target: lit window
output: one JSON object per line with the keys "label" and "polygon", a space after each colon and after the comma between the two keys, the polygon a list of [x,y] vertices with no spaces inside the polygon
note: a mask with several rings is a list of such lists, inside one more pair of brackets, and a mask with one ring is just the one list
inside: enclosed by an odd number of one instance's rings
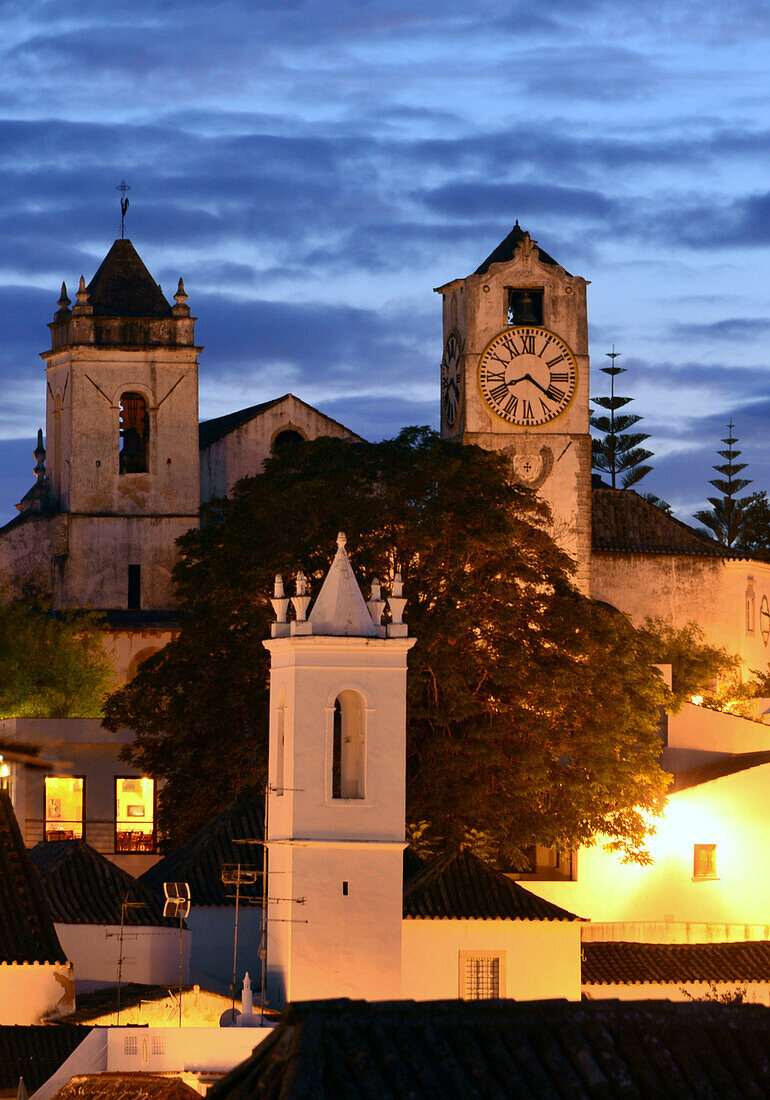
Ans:
{"label": "lit window", "polygon": [[154,817],[154,781],[146,776],[141,778],[116,778],[116,837],[115,848],[116,852],[155,852]]}
{"label": "lit window", "polygon": [[459,997],[468,1000],[477,1000],[504,997],[505,980],[505,954],[497,952],[472,952],[460,951],[459,956]]}
{"label": "lit window", "polygon": [[52,841],[74,839],[83,839],[83,808],[84,782],[83,778],[66,777],[45,777],[45,841]]}
{"label": "lit window", "polygon": [[697,879],[714,879],[717,877],[716,866],[716,844],[695,844],[693,850],[693,877]]}

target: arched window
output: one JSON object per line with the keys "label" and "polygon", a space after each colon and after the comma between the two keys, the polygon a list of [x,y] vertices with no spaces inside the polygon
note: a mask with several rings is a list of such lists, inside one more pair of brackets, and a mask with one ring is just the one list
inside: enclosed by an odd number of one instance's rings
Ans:
{"label": "arched window", "polygon": [[146,401],[142,395],[137,393],[128,392],[121,395],[119,425],[120,449],[120,459],[119,468],[120,474],[147,472],[147,453],[149,421]]}
{"label": "arched window", "polygon": [[275,792],[278,797],[283,796],[285,783],[285,698],[282,692],[279,698],[276,719],[276,763],[274,780]]}
{"label": "arched window", "polygon": [[304,438],[300,432],[292,429],[285,429],[277,434],[273,443],[273,451],[287,444],[294,444],[304,442]]}
{"label": "arched window", "polygon": [[334,703],[332,777],[332,797],[336,799],[364,799],[365,749],[364,714],[363,701],[358,693],[353,691],[342,691]]}

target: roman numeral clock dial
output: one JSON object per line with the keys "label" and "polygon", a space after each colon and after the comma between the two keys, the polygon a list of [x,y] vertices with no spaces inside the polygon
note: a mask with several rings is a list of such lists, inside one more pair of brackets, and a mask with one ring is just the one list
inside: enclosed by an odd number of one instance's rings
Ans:
{"label": "roman numeral clock dial", "polygon": [[463,362],[460,341],[456,332],[452,331],[447,337],[441,364],[441,410],[443,421],[447,428],[454,429],[458,419],[462,401],[463,387]]}
{"label": "roman numeral clock dial", "polygon": [[490,342],[481,357],[479,368],[479,383],[485,401],[496,415],[511,424],[523,427],[541,426],[559,417],[571,404],[577,385],[577,364],[569,347],[556,335],[541,327],[513,327],[502,332]]}

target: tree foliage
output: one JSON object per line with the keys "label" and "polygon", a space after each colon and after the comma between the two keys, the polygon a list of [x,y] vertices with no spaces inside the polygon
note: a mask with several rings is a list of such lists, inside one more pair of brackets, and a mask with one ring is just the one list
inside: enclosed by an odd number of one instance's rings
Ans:
{"label": "tree foliage", "polygon": [[682,627],[675,627],[661,618],[648,617],[640,630],[647,638],[656,663],[672,665],[672,688],[667,707],[669,712],[674,713],[681,708],[682,704],[699,695],[715,700],[726,684],[731,684],[740,676],[741,664],[740,658],[730,654],[723,648],[711,645],[706,642],[701,628],[695,623],[691,622]]}
{"label": "tree foliage", "polygon": [[437,846],[469,841],[510,866],[529,843],[575,847],[601,832],[631,856],[642,859],[649,813],[660,811],[668,778],[659,768],[658,708],[666,697],[648,635],[633,630],[625,617],[580,595],[571,582],[571,562],[545,532],[546,510],[531,490],[509,481],[504,457],[473,447],[444,443],[428,429],[407,429],[394,440],[372,445],[327,439],[281,448],[260,476],[239,482],[232,498],[207,508],[204,526],[181,539],[176,581],[186,615],[180,636],[141,666],[135,680],[110,697],[106,709],[108,729],[128,724],[137,734],[129,759],[147,773],[168,779],[160,800],[160,822],[170,843],[177,843],[265,772],[269,658],[261,642],[268,635],[273,575],[305,572],[316,595],[334,554],[337,532],[344,529],[353,566],[362,583],[402,572],[410,632],[415,638],[408,680],[408,819]]}
{"label": "tree foliage", "polygon": [[112,670],[104,651],[98,619],[92,614],[72,611],[53,616],[33,598],[0,605],[0,717],[97,717],[101,715],[104,697],[113,685]]}
{"label": "tree foliage", "polygon": [[711,480],[710,484],[722,495],[707,498],[713,508],[696,512],[694,518],[708,528],[709,533],[726,547],[731,548],[738,545],[742,538],[744,522],[744,512],[747,502],[737,496],[751,483],[751,479],[741,478],[737,475],[747,468],[747,464],[736,461],[742,453],[733,447],[739,440],[733,436],[733,423],[728,424],[728,437],[721,439],[727,449],[716,451],[725,461],[712,467],[720,476]]}
{"label": "tree foliage", "polygon": [[615,395],[615,378],[626,370],[616,366],[615,361],[620,353],[615,353],[613,345],[613,352],[607,353],[613,365],[600,370],[611,378],[611,396],[592,397],[592,402],[610,415],[593,415],[590,419],[591,426],[602,435],[592,438],[592,461],[594,469],[609,476],[612,488],[616,488],[618,479],[623,488],[629,488],[643,479],[653,469],[647,462],[653,453],[640,445],[650,437],[647,433],[629,431],[644,418],[638,415],[618,412],[634,399]]}

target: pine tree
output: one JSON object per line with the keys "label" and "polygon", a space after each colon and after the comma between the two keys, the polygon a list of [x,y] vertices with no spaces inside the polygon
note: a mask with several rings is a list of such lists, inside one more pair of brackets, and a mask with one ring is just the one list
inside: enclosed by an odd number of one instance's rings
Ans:
{"label": "pine tree", "polygon": [[693,517],[704,525],[725,546],[730,548],[740,541],[743,531],[746,505],[749,499],[739,500],[736,496],[751,483],[751,479],[737,477],[747,467],[747,463],[740,463],[736,461],[743,452],[733,449],[738,440],[733,434],[734,425],[732,419],[728,425],[728,437],[721,439],[727,448],[716,452],[726,461],[712,467],[721,476],[711,480],[710,484],[720,492],[722,497],[708,497],[709,502],[712,506],[712,510],[699,510]]}
{"label": "pine tree", "polygon": [[592,427],[603,434],[603,438],[593,438],[592,443],[592,461],[594,469],[610,476],[612,488],[616,488],[618,479],[624,489],[640,482],[653,468],[646,463],[653,453],[640,445],[650,437],[645,433],[628,431],[642,420],[641,416],[633,414],[618,414],[618,410],[630,403],[634,399],[615,395],[615,377],[626,370],[616,366],[615,361],[620,354],[615,352],[613,344],[612,352],[606,353],[612,364],[609,368],[601,368],[602,372],[611,377],[611,397],[595,397],[591,400],[598,406],[608,412],[610,416],[591,416],[590,421]]}

